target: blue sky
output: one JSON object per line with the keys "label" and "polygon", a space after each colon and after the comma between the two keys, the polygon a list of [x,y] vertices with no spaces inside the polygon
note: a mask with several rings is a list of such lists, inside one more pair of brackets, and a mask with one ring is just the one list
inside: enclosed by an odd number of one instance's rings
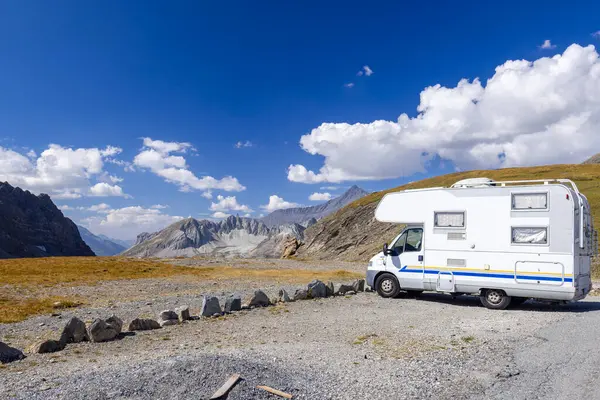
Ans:
{"label": "blue sky", "polygon": [[[128,239],[143,230],[157,229],[179,216],[212,217],[250,211],[253,216],[295,203],[309,205],[312,192],[338,194],[353,183],[373,192],[409,181],[454,170],[580,161],[590,153],[600,151],[600,143],[589,132],[598,132],[600,99],[591,92],[582,94],[582,88],[600,88],[596,49],[600,41],[600,2],[503,2],[487,8],[480,2],[248,2],[156,2],[5,1],[0,6],[0,148],[0,179],[39,192],[49,192],[67,215],[95,232]],[[205,181],[197,181],[194,189],[183,183],[191,173],[197,180],[208,175],[218,181],[230,175],[239,185],[204,190]],[[563,59],[495,70],[510,60],[539,60],[559,54]],[[569,143],[578,138],[589,139],[586,146],[558,151],[538,143]],[[146,150],[163,158],[135,164],[134,159]],[[184,144],[173,151],[155,141]],[[103,203],[109,206],[93,212],[90,207]],[[486,82],[496,74],[494,91]],[[181,157],[172,164],[163,162],[169,157]],[[78,198],[63,199],[66,192]],[[272,195],[278,196],[266,210]],[[237,142],[252,144],[237,148]],[[106,151],[109,145],[121,151]]]}

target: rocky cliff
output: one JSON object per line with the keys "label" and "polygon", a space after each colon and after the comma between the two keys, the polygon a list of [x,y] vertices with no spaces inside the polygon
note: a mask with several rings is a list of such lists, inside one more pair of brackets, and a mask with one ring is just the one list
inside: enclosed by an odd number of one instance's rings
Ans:
{"label": "rocky cliff", "polygon": [[6,183],[0,183],[0,258],[63,256],[94,256],[93,250],[83,241],[75,224],[63,215],[61,211],[55,206],[49,196],[44,193],[38,196]]}
{"label": "rocky cliff", "polygon": [[77,225],[78,230],[82,238],[85,242],[92,250],[97,256],[109,256],[116,255],[126,250],[126,247],[116,243],[100,235],[95,235],[84,227]]}
{"label": "rocky cliff", "polygon": [[121,255],[136,257],[169,257],[219,254],[229,256],[279,257],[283,251],[283,244],[287,238],[292,237],[303,238],[304,227],[297,224],[270,228],[259,220],[235,216],[231,216],[219,222],[189,218],[175,223],[156,233],[143,233],[139,235],[135,245]]}

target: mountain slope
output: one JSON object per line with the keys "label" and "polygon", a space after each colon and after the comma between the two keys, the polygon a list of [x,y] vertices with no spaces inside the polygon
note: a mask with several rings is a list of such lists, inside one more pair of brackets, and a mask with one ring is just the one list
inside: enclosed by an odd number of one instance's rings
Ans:
{"label": "mountain slope", "polygon": [[597,154],[591,157],[587,160],[582,163],[583,164],[600,164],[600,153]]}
{"label": "mountain slope", "polygon": [[368,193],[357,186],[353,186],[340,196],[319,205],[308,207],[289,208],[275,211],[264,217],[260,220],[268,227],[272,227],[295,223],[307,226],[312,224],[316,221],[340,209],[346,205],[354,201],[367,195]]}
{"label": "mountain slope", "polygon": [[92,250],[97,256],[109,256],[116,255],[122,252],[127,249],[125,247],[111,241],[103,238],[92,233],[87,229],[81,226],[77,225],[77,227],[82,238],[85,242]]}
{"label": "mountain slope", "polygon": [[231,216],[218,222],[190,218],[176,222],[162,230],[154,233],[143,233],[139,235],[135,245],[121,255],[136,257],[169,257],[217,254],[229,256],[243,256],[251,254],[257,257],[280,257],[282,250],[283,242],[291,236],[301,239],[305,228],[297,224],[281,227],[269,228],[262,222],[256,219]]}
{"label": "mountain slope", "polygon": [[6,183],[0,183],[0,258],[63,256],[94,256],[93,252],[82,239],[76,226],[70,219],[66,218],[54,204],[48,195],[42,193],[38,196]]}
{"label": "mountain slope", "polygon": [[112,238],[102,234],[98,235],[96,235],[100,238],[117,244],[121,246],[125,249],[129,248],[135,244],[135,240],[123,240]]}
{"label": "mountain slope", "polygon": [[350,204],[333,214],[319,221],[304,232],[304,243],[297,256],[318,259],[325,259],[359,261],[366,261],[381,249],[384,242],[389,242],[402,230],[400,225],[377,222],[374,218],[374,211],[379,201],[386,193],[400,190],[442,186],[447,187],[462,179],[477,177],[486,177],[496,180],[524,180],[550,178],[561,178],[572,179],[589,200],[596,226],[600,226],[600,164],[587,164],[583,165],[557,165],[484,171],[475,171],[456,173],[423,180],[385,191],[373,193]]}

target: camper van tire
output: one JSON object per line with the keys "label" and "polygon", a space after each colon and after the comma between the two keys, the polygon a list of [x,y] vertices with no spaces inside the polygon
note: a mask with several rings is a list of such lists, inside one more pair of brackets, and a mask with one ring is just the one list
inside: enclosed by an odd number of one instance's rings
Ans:
{"label": "camper van tire", "polygon": [[387,273],[383,273],[377,277],[375,287],[378,293],[381,297],[388,298],[393,298],[398,296],[400,292],[400,285],[397,279],[393,274]]}
{"label": "camper van tire", "polygon": [[480,298],[481,303],[487,308],[492,309],[506,309],[511,303],[511,297],[506,295],[504,291],[497,289],[482,289],[481,293]]}

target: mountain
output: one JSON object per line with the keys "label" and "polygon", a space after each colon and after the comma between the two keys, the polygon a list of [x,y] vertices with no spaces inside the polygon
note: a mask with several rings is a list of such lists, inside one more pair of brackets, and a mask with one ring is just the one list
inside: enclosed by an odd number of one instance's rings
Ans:
{"label": "mountain", "polygon": [[318,220],[327,216],[335,212],[350,203],[367,195],[369,193],[355,185],[354,185],[339,197],[332,199],[323,204],[309,207],[305,207],[291,208],[275,211],[262,218],[261,221],[269,227],[274,227],[283,225],[296,223],[304,226],[308,226],[314,224]]}
{"label": "mountain", "polygon": [[83,241],[76,226],[70,219],[66,218],[54,204],[47,194],[35,195],[5,182],[0,184],[0,258],[63,256],[91,256],[95,255],[88,245]]}
{"label": "mountain", "polygon": [[582,163],[583,164],[600,164],[600,153],[597,154],[591,157]]}
{"label": "mountain", "polygon": [[108,237],[108,236],[101,234],[96,236],[103,239],[117,244],[125,248],[125,249],[129,248],[135,244],[135,240],[122,240]]}
{"label": "mountain", "polygon": [[103,237],[95,235],[85,228],[81,226],[77,225],[77,227],[82,238],[85,242],[92,250],[97,256],[109,256],[116,255],[126,250],[126,247],[103,238]]}
{"label": "mountain", "polygon": [[277,227],[269,228],[260,220],[235,216],[231,216],[219,222],[189,218],[176,222],[162,230],[154,233],[143,233],[139,235],[134,246],[122,253],[123,256],[140,257],[173,257],[182,256],[189,257],[197,255],[251,256],[260,257],[278,257],[282,254],[285,241],[291,237],[302,239],[305,227],[297,224],[293,224]]}
{"label": "mountain", "polygon": [[390,243],[403,227],[397,224],[382,223],[374,220],[374,211],[380,199],[387,193],[401,190],[443,186],[447,187],[460,180],[468,178],[485,177],[500,181],[560,178],[573,180],[581,191],[589,200],[592,210],[592,214],[597,227],[600,222],[600,164],[586,164],[582,165],[555,165],[482,171],[461,172],[427,179],[384,191],[373,193],[350,204],[306,229],[304,233],[304,243],[299,249],[297,255],[304,258],[336,260],[361,261],[366,262],[381,249],[385,242]]}

